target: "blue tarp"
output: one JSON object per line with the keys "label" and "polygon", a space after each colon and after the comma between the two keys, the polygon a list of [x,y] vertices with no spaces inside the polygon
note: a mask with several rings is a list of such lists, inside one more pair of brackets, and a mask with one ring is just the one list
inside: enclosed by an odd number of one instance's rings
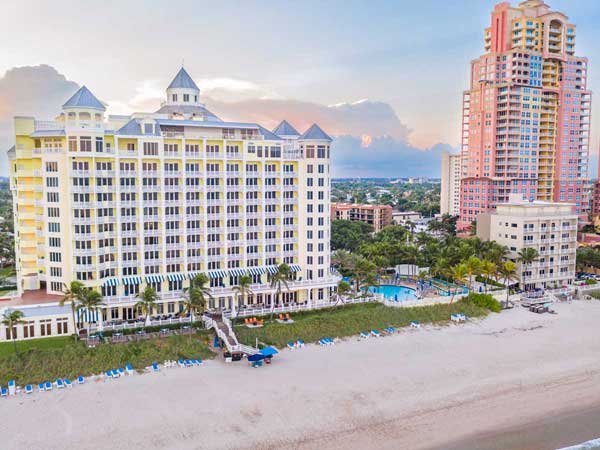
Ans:
{"label": "blue tarp", "polygon": [[271,356],[277,354],[278,354],[278,352],[275,348],[271,347],[266,347],[262,349],[261,348],[260,353],[264,356]]}
{"label": "blue tarp", "polygon": [[261,354],[255,354],[253,355],[248,356],[248,361],[252,362],[264,360],[265,356]]}

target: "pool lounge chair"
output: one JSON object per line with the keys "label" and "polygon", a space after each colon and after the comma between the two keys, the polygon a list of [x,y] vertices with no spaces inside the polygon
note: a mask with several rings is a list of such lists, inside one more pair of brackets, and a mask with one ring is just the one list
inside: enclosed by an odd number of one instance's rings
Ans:
{"label": "pool lounge chair", "polygon": [[44,383],[39,383],[38,386],[38,391],[40,392],[44,392],[45,390],[45,388]]}
{"label": "pool lounge chair", "polygon": [[111,370],[107,370],[105,373],[106,378],[112,379],[113,378],[113,374]]}
{"label": "pool lounge chair", "polygon": [[59,389],[60,389],[64,388],[64,384],[63,380],[59,378],[55,382],[56,387]]}
{"label": "pool lounge chair", "polygon": [[130,363],[127,363],[125,367],[125,371],[126,370],[128,375],[132,375],[135,372],[133,368]]}
{"label": "pool lounge chair", "polygon": [[410,325],[413,328],[420,328],[421,326],[422,325],[418,322],[414,321],[412,321]]}
{"label": "pool lounge chair", "polygon": [[31,384],[27,384],[25,387],[25,393],[28,394],[34,393],[33,392],[33,388]]}
{"label": "pool lounge chair", "polygon": [[8,396],[8,388],[4,387],[1,387],[0,390],[0,395],[1,397],[5,397]]}
{"label": "pool lounge chair", "polygon": [[371,334],[376,337],[380,337],[381,335],[379,331],[377,330],[371,330]]}
{"label": "pool lounge chair", "polygon": [[159,370],[158,364],[155,362],[154,361],[151,365],[151,370],[154,372],[158,372]]}
{"label": "pool lounge chair", "polygon": [[291,342],[288,342],[287,344],[287,348],[291,350],[294,350],[296,347],[295,343]]}
{"label": "pool lounge chair", "polygon": [[365,339],[369,337],[369,334],[367,332],[363,331],[361,331],[359,335],[361,339],[362,338],[366,338]]}
{"label": "pool lounge chair", "polygon": [[191,367],[192,365],[192,364],[191,360],[187,359],[185,360],[184,361],[185,367]]}
{"label": "pool lounge chair", "polygon": [[16,385],[14,380],[9,380],[8,385],[8,389],[9,395],[15,395],[16,393]]}
{"label": "pool lounge chair", "polygon": [[183,359],[179,359],[178,362],[179,367],[185,367],[185,361]]}
{"label": "pool lounge chair", "polygon": [[46,391],[48,391],[52,390],[52,383],[50,381],[46,381],[44,384],[44,387]]}
{"label": "pool lounge chair", "polygon": [[77,384],[84,384],[85,380],[85,379],[82,375],[78,376],[77,380]]}
{"label": "pool lounge chair", "polygon": [[302,340],[297,340],[296,344],[298,348],[301,348],[305,346],[305,342]]}
{"label": "pool lounge chair", "polygon": [[72,387],[72,383],[70,379],[66,378],[63,380],[66,387]]}
{"label": "pool lounge chair", "polygon": [[120,377],[121,376],[125,375],[125,369],[124,369],[121,367],[117,369],[117,371]]}

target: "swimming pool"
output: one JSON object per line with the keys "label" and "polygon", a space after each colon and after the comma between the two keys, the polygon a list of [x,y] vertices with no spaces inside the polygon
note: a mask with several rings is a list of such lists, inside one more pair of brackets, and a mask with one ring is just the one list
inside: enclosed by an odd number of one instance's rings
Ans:
{"label": "swimming pool", "polygon": [[380,285],[378,286],[369,286],[368,288],[370,292],[383,294],[385,299],[399,301],[414,300],[417,298],[415,294],[415,290],[404,286],[390,285]]}

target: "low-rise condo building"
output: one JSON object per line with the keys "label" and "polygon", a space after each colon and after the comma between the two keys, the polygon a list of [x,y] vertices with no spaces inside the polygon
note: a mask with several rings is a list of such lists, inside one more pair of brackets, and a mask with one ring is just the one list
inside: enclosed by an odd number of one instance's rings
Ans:
{"label": "low-rise condo building", "polygon": [[378,232],[385,227],[392,224],[393,219],[392,214],[393,210],[391,206],[386,205],[341,203],[331,203],[331,219],[342,220],[360,221],[372,225],[374,232]]}
{"label": "low-rise condo building", "polygon": [[[477,218],[477,234],[481,239],[494,241],[509,248],[510,258],[517,263],[520,287],[527,289],[561,287],[572,284],[575,277],[578,217],[573,204],[524,199],[520,194],[511,194],[508,202],[498,205],[495,212],[480,214]],[[527,263],[521,262],[517,252],[525,248],[534,248],[539,255],[534,261]]]}
{"label": "low-rise condo building", "polygon": [[462,165],[461,160],[462,154],[452,154],[445,152],[442,153],[441,168],[440,206],[440,210],[441,214],[448,214],[457,217],[460,213],[460,189]]}
{"label": "low-rise condo building", "polygon": [[[209,277],[212,293],[209,308],[232,310],[256,304],[303,303],[328,299],[336,281],[330,270],[330,137],[315,124],[301,134],[285,120],[272,132],[255,123],[224,122],[200,103],[200,90],[183,67],[167,88],[165,101],[158,111],[121,116],[106,115],[105,106],[84,86],[62,105],[62,112],[53,122],[27,117],[15,117],[16,146],[9,152],[11,189],[13,193],[18,287],[24,298],[42,292],[39,302],[51,303],[53,314],[62,311],[53,303],[71,281],[77,280],[101,293],[105,305],[97,314],[80,314],[77,321],[135,320],[136,295],[149,285],[159,293],[157,314],[175,314],[182,310],[181,295],[194,276],[203,273]],[[285,262],[294,274],[279,297],[267,279]],[[244,274],[252,278],[251,294],[242,300],[233,289]],[[37,328],[26,334],[20,329],[19,338],[41,336]],[[10,307],[22,305],[17,298]],[[3,330],[0,339],[7,338]]]}

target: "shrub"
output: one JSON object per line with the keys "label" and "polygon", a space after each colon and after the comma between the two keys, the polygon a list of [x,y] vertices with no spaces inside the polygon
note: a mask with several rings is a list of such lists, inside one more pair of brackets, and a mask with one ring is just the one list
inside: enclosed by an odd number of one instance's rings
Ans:
{"label": "shrub", "polygon": [[585,282],[586,285],[596,285],[597,283],[598,282],[594,279],[586,279]]}
{"label": "shrub", "polygon": [[492,295],[488,294],[484,294],[470,293],[466,300],[471,302],[475,305],[480,307],[485,308],[493,312],[500,312],[502,309],[500,302],[495,299]]}

